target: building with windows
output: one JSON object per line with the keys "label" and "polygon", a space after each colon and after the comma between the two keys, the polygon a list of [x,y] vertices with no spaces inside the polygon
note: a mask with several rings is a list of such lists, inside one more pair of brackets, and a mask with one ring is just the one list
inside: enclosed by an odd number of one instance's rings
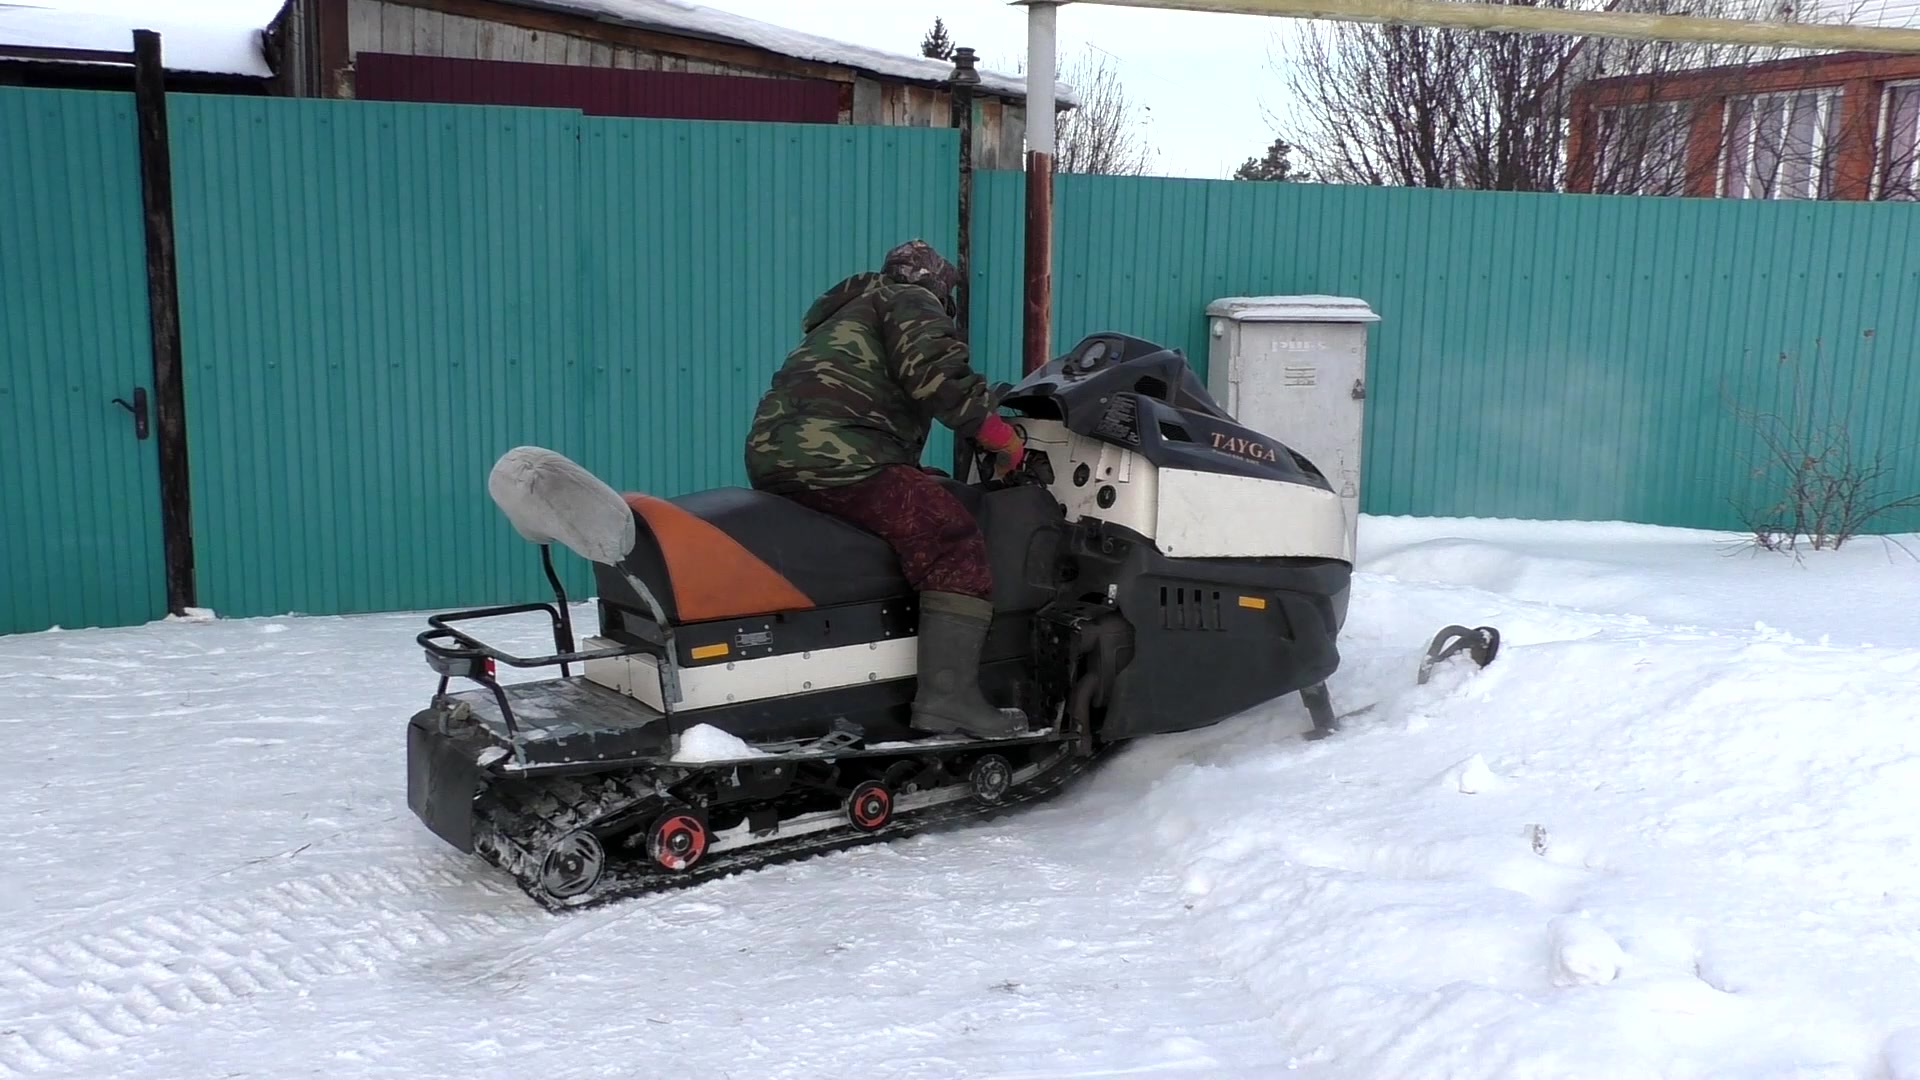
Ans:
{"label": "building with windows", "polygon": [[[1760,63],[1590,80],[1571,94],[1567,187],[1575,192],[1774,199],[1913,200],[1920,197],[1920,56],[1860,52],[1802,56]],[[1911,17],[1920,19],[1920,2],[1912,2]]]}

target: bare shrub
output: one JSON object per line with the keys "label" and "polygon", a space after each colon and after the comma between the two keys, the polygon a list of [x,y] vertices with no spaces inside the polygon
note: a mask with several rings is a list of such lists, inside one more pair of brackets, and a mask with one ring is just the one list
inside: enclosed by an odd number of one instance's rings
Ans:
{"label": "bare shrub", "polygon": [[1758,495],[1730,499],[1754,548],[1798,554],[1803,544],[1814,550],[1838,550],[1876,520],[1904,510],[1920,508],[1920,492],[1899,487],[1896,467],[1904,456],[1886,448],[1865,449],[1856,438],[1847,407],[1819,401],[1818,386],[1783,352],[1779,361],[1792,386],[1785,412],[1735,403],[1723,386],[1722,394],[1734,416],[1754,435],[1754,449],[1745,458]]}

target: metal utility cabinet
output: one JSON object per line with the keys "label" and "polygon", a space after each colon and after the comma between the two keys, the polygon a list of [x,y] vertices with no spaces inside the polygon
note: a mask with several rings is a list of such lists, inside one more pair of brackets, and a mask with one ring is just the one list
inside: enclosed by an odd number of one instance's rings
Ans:
{"label": "metal utility cabinet", "polygon": [[1349,537],[1357,541],[1366,386],[1368,325],[1380,320],[1365,301],[1343,297],[1302,295],[1221,298],[1209,305],[1209,392],[1241,424],[1279,439],[1320,468],[1343,501]]}

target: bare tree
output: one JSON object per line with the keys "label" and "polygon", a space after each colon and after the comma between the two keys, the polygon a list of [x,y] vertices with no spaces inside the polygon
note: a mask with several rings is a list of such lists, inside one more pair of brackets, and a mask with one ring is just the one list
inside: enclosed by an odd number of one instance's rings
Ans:
{"label": "bare tree", "polygon": [[1145,110],[1129,97],[1111,55],[1089,48],[1062,70],[1062,80],[1074,88],[1079,104],[1060,116],[1057,132],[1056,170],[1060,172],[1114,175],[1139,175],[1145,172],[1153,154],[1144,136]]}
{"label": "bare tree", "polygon": [[[1812,191],[1831,171],[1810,160],[1804,169],[1780,168],[1781,157],[1802,150],[1809,159],[1831,150],[1837,113],[1758,99],[1751,113],[1713,117],[1711,146],[1696,136],[1696,94],[1671,102],[1662,80],[1702,78],[1702,69],[1721,71],[1729,82],[1708,97],[1736,92],[1751,64],[1786,55],[1778,50],[1589,38],[1340,24],[1310,27],[1286,47],[1283,62],[1299,119],[1280,125],[1318,175],[1338,183],[1544,191],[1565,190],[1570,179],[1567,143],[1572,123],[1584,123],[1591,146],[1578,167],[1589,171],[1581,186],[1595,191],[1674,195],[1696,189],[1724,169],[1733,176],[1763,176]],[[1778,0],[1501,0],[1559,8],[1738,18],[1784,17]],[[1632,92],[1589,117],[1572,115],[1575,89],[1588,80],[1635,75]]]}
{"label": "bare tree", "polygon": [[[1145,136],[1147,108],[1134,101],[1127,92],[1112,55],[1090,47],[1060,68],[1060,79],[1073,89],[1079,104],[1059,114],[1056,129],[1055,172],[1115,175],[1142,175],[1156,154]],[[1024,57],[996,67],[1024,75]]]}

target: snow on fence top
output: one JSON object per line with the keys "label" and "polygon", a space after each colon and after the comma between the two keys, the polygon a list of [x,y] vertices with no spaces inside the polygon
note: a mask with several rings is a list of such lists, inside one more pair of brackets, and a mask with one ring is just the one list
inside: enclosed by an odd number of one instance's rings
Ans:
{"label": "snow on fence top", "polygon": [[[879,76],[928,83],[946,83],[953,67],[944,61],[875,49],[790,29],[681,0],[515,0],[521,4],[590,15],[609,21],[634,27],[756,48],[798,59],[858,69]],[[981,91],[1022,100],[1025,95],[1025,79],[980,69]],[[1061,104],[1079,105],[1070,86],[1058,82],[1055,95]]]}
{"label": "snow on fence top", "polygon": [[27,7],[0,3],[0,46],[9,45],[72,50],[131,51],[133,30],[146,29],[160,33],[163,65],[170,70],[268,78],[274,74],[264,55],[262,27],[241,22],[208,18],[190,13],[185,5],[153,4],[157,16],[137,15],[124,11],[97,11]]}

